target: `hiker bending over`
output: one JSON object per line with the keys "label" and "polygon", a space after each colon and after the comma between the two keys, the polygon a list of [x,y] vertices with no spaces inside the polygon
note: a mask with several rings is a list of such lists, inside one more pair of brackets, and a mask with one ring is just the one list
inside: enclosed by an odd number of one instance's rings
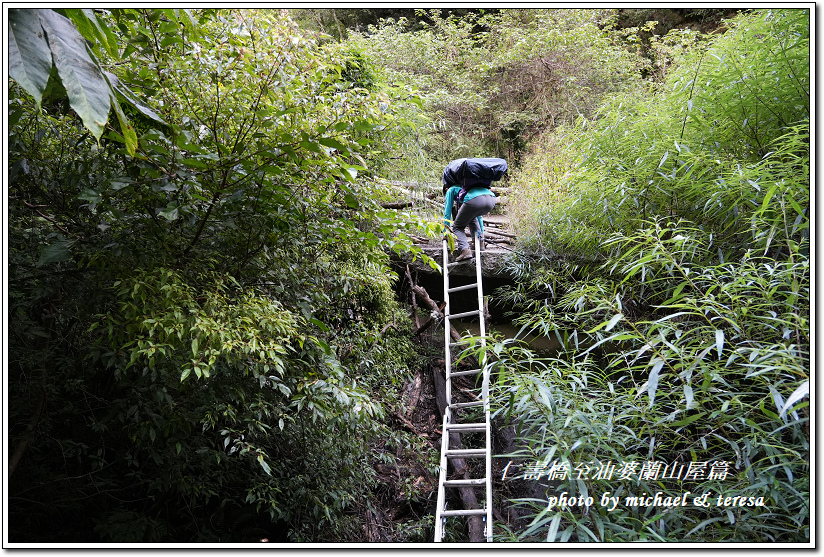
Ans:
{"label": "hiker bending over", "polygon": [[[477,186],[467,190],[458,185],[453,185],[445,191],[445,201],[444,220],[447,227],[454,216],[452,210],[454,202],[458,201],[458,210],[451,228],[456,237],[459,254],[455,261],[469,260],[473,256],[464,230],[468,226],[483,250],[483,221],[482,216],[490,213],[496,204],[497,199],[493,192],[487,187]],[[464,193],[463,200],[460,199],[460,193]]]}

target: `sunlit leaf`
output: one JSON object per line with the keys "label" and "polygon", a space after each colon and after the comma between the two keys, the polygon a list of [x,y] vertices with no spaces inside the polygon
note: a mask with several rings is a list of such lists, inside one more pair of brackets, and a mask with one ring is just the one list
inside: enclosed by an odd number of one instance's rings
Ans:
{"label": "sunlit leaf", "polygon": [[779,415],[783,418],[787,412],[793,405],[804,397],[809,395],[810,391],[809,386],[809,380],[806,380],[797,387],[782,406]]}
{"label": "sunlit leaf", "polygon": [[715,345],[717,350],[718,356],[719,361],[722,355],[724,344],[724,338],[725,338],[723,330],[717,329],[715,332]]}

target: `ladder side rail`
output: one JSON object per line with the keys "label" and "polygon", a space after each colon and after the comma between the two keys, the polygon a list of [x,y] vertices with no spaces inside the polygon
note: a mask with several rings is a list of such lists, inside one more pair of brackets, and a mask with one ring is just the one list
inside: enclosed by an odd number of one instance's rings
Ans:
{"label": "ladder side rail", "polygon": [[451,403],[451,370],[450,333],[451,329],[450,324],[451,305],[449,295],[449,282],[448,263],[449,259],[448,244],[447,238],[445,236],[442,243],[443,259],[444,263],[443,268],[443,282],[445,307],[444,312],[445,357],[445,384],[446,402],[447,408]]}
{"label": "ladder side rail", "polygon": [[439,482],[437,498],[435,529],[434,542],[441,542],[443,537],[444,522],[443,513],[445,509],[445,482],[447,475],[447,465],[448,436],[446,432],[446,426],[450,409],[446,408],[443,418],[443,433],[441,445],[441,452],[439,476]]}
{"label": "ladder side rail", "polygon": [[448,253],[448,243],[445,235],[442,243],[443,261],[444,299],[445,303],[444,312],[445,352],[445,382],[446,405],[443,417],[440,464],[434,542],[441,542],[443,537],[444,523],[443,513],[445,509],[445,483],[447,476],[447,454],[449,446],[449,438],[446,425],[449,421],[450,410],[449,406],[451,398],[450,385],[450,375],[451,359],[449,343],[450,339],[450,325],[449,320],[450,306],[449,302]]}
{"label": "ladder side rail", "polygon": [[491,429],[489,395],[489,382],[490,370],[487,364],[486,345],[486,330],[484,306],[483,280],[481,256],[482,237],[478,233],[475,239],[476,263],[476,276],[478,300],[481,344],[483,350],[480,365],[483,371],[482,382],[482,399],[484,403],[484,412],[486,428],[485,435],[485,447],[486,451],[485,460],[485,483],[486,499],[485,503],[486,513],[486,536],[488,542],[492,542],[492,509],[491,460]]}

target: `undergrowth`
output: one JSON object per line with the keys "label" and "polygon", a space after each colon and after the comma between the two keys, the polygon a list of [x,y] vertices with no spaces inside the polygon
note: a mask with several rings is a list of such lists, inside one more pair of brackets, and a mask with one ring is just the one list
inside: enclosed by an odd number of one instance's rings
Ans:
{"label": "undergrowth", "polygon": [[[603,106],[598,118],[563,130],[520,171],[532,191],[531,206],[523,210],[524,244],[538,255],[512,260],[510,270],[519,280],[503,297],[517,308],[523,332],[557,336],[563,347],[553,358],[539,357],[514,341],[496,344],[496,413],[516,422],[529,464],[520,478],[551,480],[546,499],[515,501],[531,511],[533,520],[526,530],[512,534],[518,541],[809,542],[810,296],[809,10],[762,10],[731,21],[728,33],[687,49],[674,65],[661,89],[639,97],[623,96]],[[587,504],[565,505],[551,498],[565,493]]]}

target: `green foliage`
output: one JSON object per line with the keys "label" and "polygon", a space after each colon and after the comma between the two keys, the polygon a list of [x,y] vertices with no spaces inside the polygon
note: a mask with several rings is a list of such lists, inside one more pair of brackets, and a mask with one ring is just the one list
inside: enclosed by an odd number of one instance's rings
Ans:
{"label": "green foliage", "polygon": [[[573,147],[548,150],[520,169],[524,190],[535,189],[555,200],[552,205],[521,208],[520,212],[530,217],[519,225],[526,230],[541,231],[532,239],[559,252],[573,250],[598,256],[597,241],[615,231],[627,232],[636,228],[638,222],[658,215],[700,223],[722,251],[749,245],[762,228],[750,225],[762,207],[776,207],[769,213],[803,228],[808,218],[809,190],[804,153],[807,148],[809,100],[802,85],[809,81],[809,68],[785,53],[803,51],[805,27],[802,10],[756,14],[737,20],[735,33],[722,36],[686,59],[685,64],[669,74],[665,91],[646,97],[620,96],[602,108],[598,120],[581,122],[576,130],[567,130],[558,144],[573,142]],[[557,169],[544,181],[542,169],[551,164]],[[745,59],[753,73],[735,73]],[[764,41],[764,49],[753,45],[753,35]],[[772,106],[781,104],[783,114],[776,113]],[[728,61],[709,65],[707,59]]]}
{"label": "green foliage", "polygon": [[[354,44],[373,60],[382,62],[385,82],[405,82],[420,92],[428,122],[405,152],[425,151],[421,164],[434,169],[455,158],[497,154],[513,160],[526,150],[527,142],[542,131],[573,120],[578,114],[590,115],[605,94],[626,88],[637,78],[634,57],[620,45],[617,35],[604,25],[609,15],[609,10],[545,9],[513,10],[496,10],[457,17],[434,10],[420,13],[429,17],[412,22],[404,18],[386,20],[362,33],[351,32],[346,44]],[[431,173],[425,179],[433,181],[439,177]]]}
{"label": "green foliage", "polygon": [[[410,347],[388,348],[398,340],[384,329],[398,318],[386,251],[421,253],[410,237],[433,225],[378,206],[372,178],[382,169],[399,129],[409,126],[400,113],[406,94],[399,88],[379,94],[353,84],[349,70],[367,68],[332,45],[324,47],[276,11],[114,9],[103,12],[69,11],[78,28],[66,22],[59,39],[89,44],[113,90],[135,99],[123,108],[134,128],[132,139],[100,115],[100,140],[89,134],[73,112],[61,108],[59,86],[40,106],[17,80],[9,85],[10,314],[19,325],[10,344],[10,441],[20,457],[10,471],[16,483],[10,522],[17,541],[257,541],[246,536],[262,530],[273,541],[341,540],[359,535],[346,516],[373,486],[369,447],[384,417],[387,385],[402,380],[412,359]],[[248,527],[232,530],[231,521],[253,514]],[[55,512],[77,517],[55,527]],[[67,94],[74,85],[60,74]],[[93,78],[76,79],[84,87]]]}
{"label": "green foliage", "polygon": [[96,14],[90,9],[65,9],[68,18],[50,9],[12,9],[9,13],[10,77],[35,99],[38,107],[46,94],[56,89],[68,97],[69,104],[82,120],[85,127],[98,139],[103,134],[110,110],[114,109],[120,125],[120,132],[129,154],[134,155],[136,143],[135,133],[119,102],[125,101],[145,114],[162,123],[152,110],[139,104],[132,93],[120,83],[115,75],[105,71],[85,40],[101,46],[108,55],[116,56],[116,39],[110,30],[100,22]]}
{"label": "green foliage", "polygon": [[[688,51],[667,75],[664,89],[640,100],[622,95],[600,109],[599,118],[561,131],[518,175],[554,202],[525,209],[523,226],[538,229],[527,241],[541,256],[511,263],[520,283],[504,296],[522,310],[517,322],[528,332],[556,336],[563,347],[553,358],[539,357],[513,343],[497,345],[499,413],[518,418],[520,434],[534,461],[566,463],[572,473],[551,487],[559,493],[621,496],[621,508],[610,512],[597,503],[588,508],[547,508],[546,501],[525,500],[518,502],[533,511],[531,526],[516,535],[519,540],[800,542],[810,540],[809,456],[810,284],[809,65],[804,60],[809,28],[808,11],[768,10],[733,19],[730,32]],[[624,496],[661,493],[663,497],[678,497],[687,489],[697,495],[765,497],[761,507],[624,506]],[[704,476],[690,483],[637,475],[643,462],[727,462],[732,473],[723,479]],[[575,466],[589,464],[595,468],[609,462],[639,462],[633,479],[578,478]]]}
{"label": "green foliage", "polygon": [[[729,462],[734,474],[723,481],[708,480],[689,485],[657,481],[567,481],[556,487],[558,492],[628,495],[659,492],[675,498],[688,489],[697,494],[764,496],[766,508],[668,509],[657,507],[609,511],[595,504],[585,513],[568,509],[540,513],[520,540],[540,538],[552,519],[560,519],[578,541],[801,541],[809,538],[809,412],[802,396],[809,377],[809,286],[809,261],[805,258],[783,262],[749,253],[737,261],[713,265],[708,237],[684,222],[670,228],[659,226],[610,241],[624,248],[605,277],[568,283],[557,304],[529,312],[520,320],[526,329],[560,335],[566,347],[555,359],[526,357],[513,348],[502,359],[498,396],[507,415],[520,416],[521,435],[531,444],[533,460],[569,462],[570,470],[581,463],[614,461]],[[653,305],[641,315],[634,303],[640,299]]]}

